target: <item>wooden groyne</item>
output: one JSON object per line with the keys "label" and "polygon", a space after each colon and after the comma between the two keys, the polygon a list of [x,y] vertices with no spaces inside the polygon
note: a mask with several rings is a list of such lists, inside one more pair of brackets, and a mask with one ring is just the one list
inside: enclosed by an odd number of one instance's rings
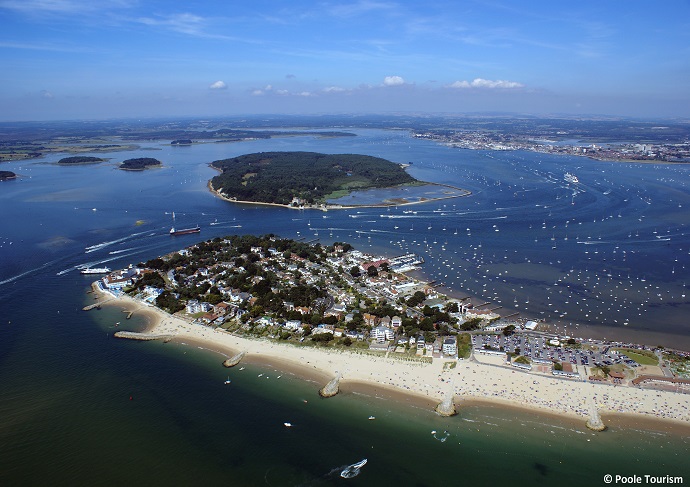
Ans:
{"label": "wooden groyne", "polygon": [[115,338],[122,338],[142,341],[163,340],[167,342],[173,338],[173,335],[167,334],[159,334],[141,333],[126,331],[119,331],[114,333]]}
{"label": "wooden groyne", "polygon": [[229,368],[238,364],[246,354],[246,351],[242,351],[234,356],[225,360],[222,365]]}

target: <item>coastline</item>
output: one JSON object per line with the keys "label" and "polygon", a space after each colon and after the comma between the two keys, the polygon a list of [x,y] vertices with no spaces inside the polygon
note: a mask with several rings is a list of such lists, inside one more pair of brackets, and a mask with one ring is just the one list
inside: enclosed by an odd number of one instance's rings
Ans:
{"label": "coastline", "polygon": [[206,185],[210,192],[220,199],[233,203],[271,206],[285,208],[295,210],[317,210],[324,211],[346,209],[373,208],[381,208],[413,205],[456,198],[465,197],[473,194],[469,190],[445,184],[421,181],[423,184],[450,188],[462,192],[462,194],[437,197],[425,199],[421,199],[418,201],[407,201],[403,202],[397,201],[386,202],[385,200],[376,204],[350,205],[330,204],[326,203],[321,206],[297,207],[283,204],[234,199],[226,197],[212,186],[211,179]]}
{"label": "coastline", "polygon": [[[588,402],[594,399],[605,422],[624,428],[645,425],[655,430],[674,431],[679,427],[690,428],[690,395],[632,387],[612,386],[572,380],[565,380],[541,374],[527,373],[471,360],[458,361],[456,368],[444,370],[444,360],[436,360],[431,364],[404,362],[389,358],[336,350],[326,350],[313,347],[299,347],[266,340],[245,338],[220,330],[192,324],[128,296],[123,296],[107,302],[147,316],[146,334],[173,335],[173,342],[193,343],[228,357],[243,351],[248,354],[242,360],[246,363],[269,365],[322,385],[337,374],[342,374],[341,390],[346,393],[356,393],[392,399],[430,410],[452,391],[457,409],[485,404],[500,407],[515,408],[577,422],[583,429],[588,413]],[[107,293],[97,290],[97,294],[111,297]]]}

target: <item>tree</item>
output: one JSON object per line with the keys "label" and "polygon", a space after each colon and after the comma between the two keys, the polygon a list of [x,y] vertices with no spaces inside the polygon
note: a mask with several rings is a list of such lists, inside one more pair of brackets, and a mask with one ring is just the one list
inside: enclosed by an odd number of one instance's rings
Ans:
{"label": "tree", "polygon": [[504,328],[502,333],[503,333],[504,336],[509,336],[513,334],[514,334],[515,328],[516,328],[515,325],[509,325]]}
{"label": "tree", "polygon": [[348,336],[347,336],[342,340],[342,344],[347,347],[351,346],[352,344],[352,339]]}
{"label": "tree", "polygon": [[350,274],[351,276],[356,278],[360,276],[361,275],[360,270],[358,266],[353,266],[350,270]]}
{"label": "tree", "polygon": [[378,275],[378,270],[375,265],[370,265],[367,269],[367,275],[370,277],[374,277]]}
{"label": "tree", "polygon": [[445,309],[447,313],[456,313],[460,310],[459,309],[458,303],[453,301],[448,303],[447,304]]}

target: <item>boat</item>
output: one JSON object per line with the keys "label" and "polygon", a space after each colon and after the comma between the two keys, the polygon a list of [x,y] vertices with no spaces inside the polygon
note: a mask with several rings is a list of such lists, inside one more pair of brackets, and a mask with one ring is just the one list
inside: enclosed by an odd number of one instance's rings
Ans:
{"label": "boat", "polygon": [[368,419],[370,420],[374,420],[376,419],[375,416],[369,416]]}
{"label": "boat", "polygon": [[340,476],[343,478],[351,478],[359,474],[359,470],[367,463],[368,459],[364,459],[359,462],[348,466],[342,470]]}
{"label": "boat", "polygon": [[224,384],[228,385],[229,383],[230,385],[231,381],[229,378],[229,375],[228,378],[225,382],[224,380]]}
{"label": "boat", "polygon": [[289,422],[284,422],[284,426],[290,428],[288,427],[292,427],[292,424]]}
{"label": "boat", "polygon": [[564,175],[564,179],[565,181],[570,183],[575,184],[579,183],[579,179],[574,175],[570,173],[565,173]]}
{"label": "boat", "polygon": [[110,272],[110,268],[106,267],[101,267],[103,268],[85,268],[80,271],[83,274],[99,274],[108,273]]}
{"label": "boat", "polygon": [[172,236],[176,236],[196,233],[200,233],[200,229],[199,225],[196,226],[192,228],[184,229],[177,230],[175,227],[175,216],[174,212],[172,213],[173,219],[173,225],[169,233]]}

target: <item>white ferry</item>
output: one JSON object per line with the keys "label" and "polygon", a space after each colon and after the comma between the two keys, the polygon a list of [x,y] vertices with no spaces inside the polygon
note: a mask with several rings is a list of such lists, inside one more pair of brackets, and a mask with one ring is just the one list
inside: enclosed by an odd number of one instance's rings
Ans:
{"label": "white ferry", "polygon": [[103,268],[85,268],[81,270],[81,274],[103,274],[108,273],[110,272],[110,268],[106,267],[101,267]]}
{"label": "white ferry", "polygon": [[564,176],[565,181],[569,182],[570,183],[575,184],[579,183],[579,182],[578,178],[574,175],[570,173],[565,173]]}

